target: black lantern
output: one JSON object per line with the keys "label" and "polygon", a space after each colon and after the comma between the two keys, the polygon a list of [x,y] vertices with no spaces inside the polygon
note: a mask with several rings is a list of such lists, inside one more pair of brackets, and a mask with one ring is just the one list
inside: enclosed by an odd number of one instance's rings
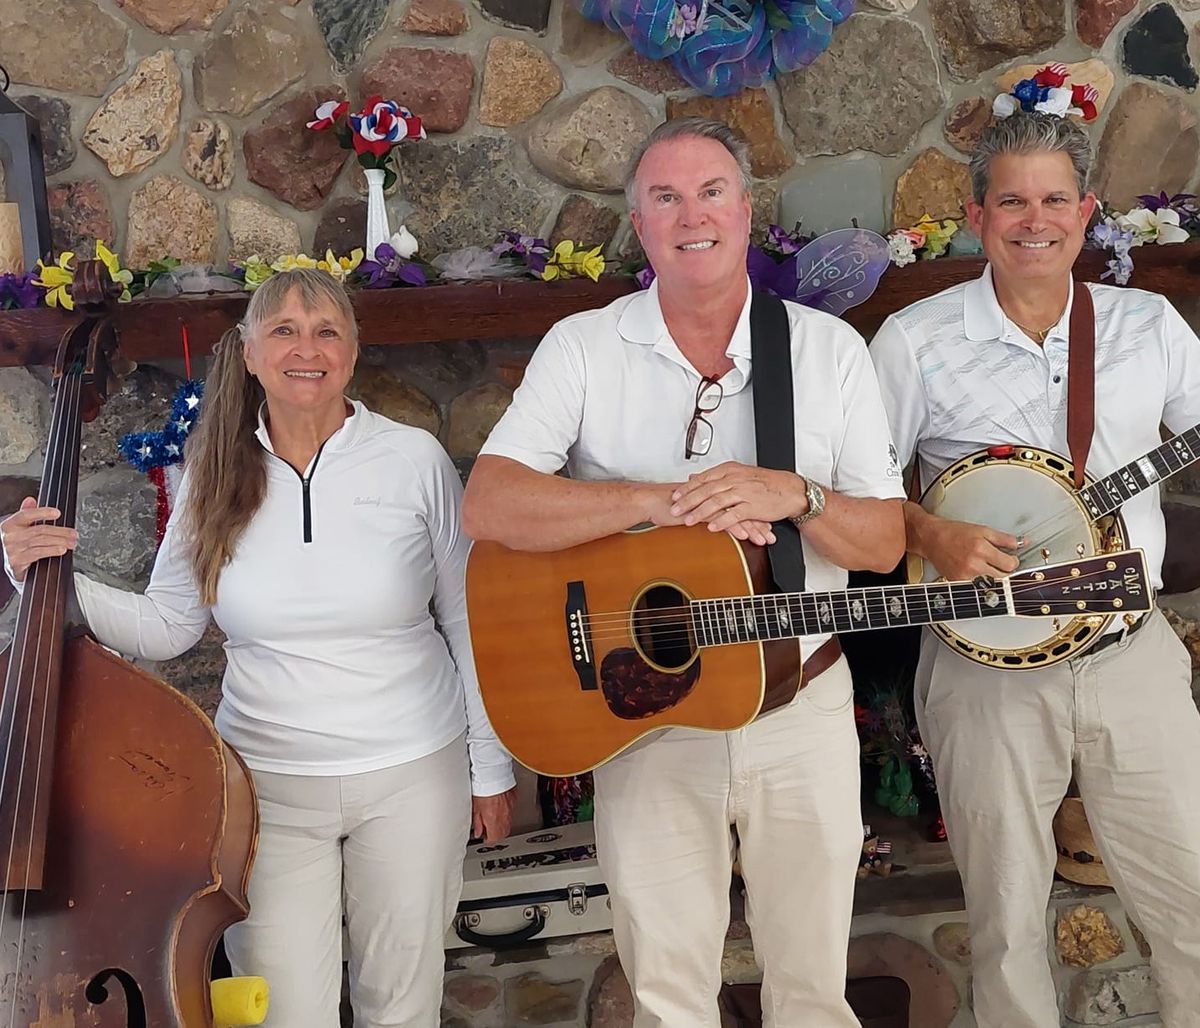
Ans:
{"label": "black lantern", "polygon": [[0,77],[3,83],[0,87],[0,162],[3,166],[6,198],[2,198],[17,205],[25,270],[33,270],[39,258],[48,259],[51,251],[51,235],[40,128],[37,120],[7,96],[10,80],[7,72],[0,66]]}

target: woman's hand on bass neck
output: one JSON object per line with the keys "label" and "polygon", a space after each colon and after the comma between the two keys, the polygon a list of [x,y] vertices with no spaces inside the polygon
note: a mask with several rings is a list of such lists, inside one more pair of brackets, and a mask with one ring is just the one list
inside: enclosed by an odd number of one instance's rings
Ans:
{"label": "woman's hand on bass neck", "polygon": [[23,582],[30,566],[38,560],[64,555],[78,545],[78,533],[75,529],[52,524],[61,517],[61,512],[54,508],[37,506],[37,500],[28,496],[22,502],[19,510],[0,522],[0,544],[16,581]]}

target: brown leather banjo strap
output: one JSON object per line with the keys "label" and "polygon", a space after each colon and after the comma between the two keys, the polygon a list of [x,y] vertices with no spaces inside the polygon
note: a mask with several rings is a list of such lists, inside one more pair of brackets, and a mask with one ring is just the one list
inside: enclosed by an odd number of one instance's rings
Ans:
{"label": "brown leather banjo strap", "polygon": [[1083,487],[1087,460],[1094,429],[1095,339],[1094,308],[1090,292],[1085,283],[1076,282],[1069,320],[1068,385],[1067,398],[1067,438],[1073,469],[1073,482],[1077,490]]}

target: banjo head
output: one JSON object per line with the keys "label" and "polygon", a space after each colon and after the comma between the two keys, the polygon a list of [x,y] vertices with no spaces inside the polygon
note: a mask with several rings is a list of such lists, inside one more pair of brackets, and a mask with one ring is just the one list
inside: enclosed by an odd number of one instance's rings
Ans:
{"label": "banjo head", "polygon": [[[1019,570],[1030,570],[1046,564],[1110,552],[1124,546],[1124,531],[1117,517],[1108,517],[1096,522],[1087,513],[1072,483],[1072,462],[1055,453],[1030,447],[1003,448],[1003,457],[986,450],[966,456],[949,467],[927,489],[920,503],[926,510],[943,518],[986,525],[1023,539]],[[1078,654],[1103,631],[1114,615],[1089,615],[1072,618],[1004,618],[974,619],[934,624],[930,628],[956,653],[987,666],[1018,670],[1045,667]],[[928,582],[943,578],[929,562],[910,556],[909,581]]]}

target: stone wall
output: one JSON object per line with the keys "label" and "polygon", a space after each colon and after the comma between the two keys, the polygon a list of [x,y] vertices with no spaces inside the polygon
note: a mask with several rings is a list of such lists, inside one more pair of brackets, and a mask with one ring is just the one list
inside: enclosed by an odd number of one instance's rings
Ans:
{"label": "stone wall", "polygon": [[700,112],[728,119],[752,141],[759,227],[774,219],[818,230],[857,222],[879,230],[929,214],[954,216],[967,187],[964,158],[995,94],[1024,65],[1051,59],[1089,63],[1074,76],[1100,88],[1097,185],[1104,196],[1121,205],[1148,189],[1182,190],[1192,182],[1200,150],[1191,48],[1195,46],[1197,1],[1062,0],[865,0],[812,67],[724,100],[697,95],[666,65],[639,58],[618,36],[580,17],[565,0],[0,0],[0,61],[14,77],[13,95],[44,123],[57,247],[76,248],[101,235],[135,265],[166,255],[202,261],[303,249],[345,251],[362,240],[365,180],[331,136],[305,132],[303,123],[321,99],[382,92],[422,114],[431,138],[404,147],[391,214],[415,231],[427,256],[459,245],[487,242],[503,227],[605,243],[628,234],[618,190],[625,160],[641,134],[664,117]]}

